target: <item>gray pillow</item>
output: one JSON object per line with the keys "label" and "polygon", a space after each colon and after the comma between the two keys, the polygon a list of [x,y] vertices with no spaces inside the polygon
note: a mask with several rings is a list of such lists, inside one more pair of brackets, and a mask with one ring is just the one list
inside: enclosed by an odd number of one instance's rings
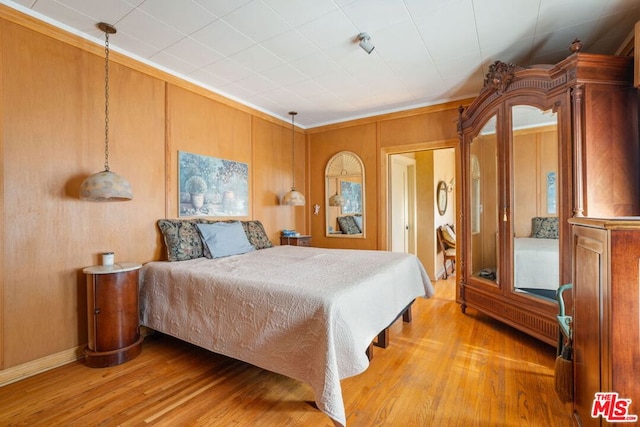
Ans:
{"label": "gray pillow", "polygon": [[239,221],[231,222],[217,222],[209,224],[196,224],[201,236],[204,244],[208,247],[211,258],[218,258],[250,252],[255,250],[254,246],[250,244],[242,225]]}

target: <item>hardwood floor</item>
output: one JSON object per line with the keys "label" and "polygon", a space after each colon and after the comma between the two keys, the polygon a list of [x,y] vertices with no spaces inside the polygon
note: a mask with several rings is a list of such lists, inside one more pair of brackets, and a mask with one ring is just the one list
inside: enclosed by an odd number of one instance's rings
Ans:
{"label": "hardwood floor", "polygon": [[[428,300],[417,300],[413,309],[413,323],[403,324],[399,319],[391,328],[391,344],[385,349],[374,347],[374,358],[365,373],[341,381],[349,426],[528,426],[553,427],[570,426],[570,406],[560,403],[553,389],[553,369],[555,349],[470,309],[463,315],[455,301],[455,276],[446,281],[435,282],[436,295]],[[73,363],[0,388],[0,426],[134,426],[138,425],[195,426],[332,426],[331,420],[313,406],[313,394],[307,385],[226,357],[220,356],[168,337],[159,335],[145,338],[142,354],[135,359],[117,367],[94,369],[86,367],[83,362]]]}

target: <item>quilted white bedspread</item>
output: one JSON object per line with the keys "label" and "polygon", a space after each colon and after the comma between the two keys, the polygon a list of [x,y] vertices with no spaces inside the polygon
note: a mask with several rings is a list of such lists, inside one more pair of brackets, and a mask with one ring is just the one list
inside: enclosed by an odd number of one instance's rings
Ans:
{"label": "quilted white bedspread", "polygon": [[213,351],[307,383],[312,387],[318,407],[338,424],[346,425],[340,380],[363,372],[369,364],[365,351],[376,335],[393,321],[415,297],[434,295],[433,287],[422,265],[414,255],[379,251],[342,250],[287,246],[277,246],[236,256],[212,260],[204,258],[177,262],[149,262],[141,268],[141,320],[143,325]]}
{"label": "quilted white bedspread", "polygon": [[516,288],[540,289],[557,290],[560,284],[559,277],[559,243],[558,239],[535,238],[514,238],[514,272],[515,279],[514,281]]}

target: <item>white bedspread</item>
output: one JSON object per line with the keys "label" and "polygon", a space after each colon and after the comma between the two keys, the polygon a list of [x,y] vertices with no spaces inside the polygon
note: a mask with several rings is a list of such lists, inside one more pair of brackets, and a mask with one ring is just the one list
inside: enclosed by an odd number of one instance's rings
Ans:
{"label": "white bedspread", "polygon": [[558,239],[533,238],[514,238],[514,272],[515,278],[514,282],[516,288],[528,288],[558,290],[559,285],[559,243]]}
{"label": "white bedspread", "polygon": [[226,355],[307,383],[312,387],[318,407],[338,424],[346,425],[346,417],[339,380],[364,372],[369,363],[365,351],[376,335],[393,321],[415,297],[434,295],[433,287],[422,265],[415,256],[408,254],[374,251],[338,250],[289,246],[278,246],[241,255],[213,260],[204,258],[177,262],[150,262],[141,268],[141,320],[143,325],[218,353]]}

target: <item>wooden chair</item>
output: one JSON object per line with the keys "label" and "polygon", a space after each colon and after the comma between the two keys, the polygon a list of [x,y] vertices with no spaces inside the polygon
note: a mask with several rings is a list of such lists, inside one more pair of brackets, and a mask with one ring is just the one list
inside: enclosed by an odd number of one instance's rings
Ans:
{"label": "wooden chair", "polygon": [[[447,279],[448,277],[447,264],[447,260],[452,260],[452,270],[451,274],[455,273],[456,250],[455,246],[450,245],[447,241],[448,240],[443,237],[443,233],[448,232],[442,229],[446,226],[441,226],[437,228],[437,235],[438,243],[443,254],[444,278]],[[455,235],[453,238],[455,239]]]}

